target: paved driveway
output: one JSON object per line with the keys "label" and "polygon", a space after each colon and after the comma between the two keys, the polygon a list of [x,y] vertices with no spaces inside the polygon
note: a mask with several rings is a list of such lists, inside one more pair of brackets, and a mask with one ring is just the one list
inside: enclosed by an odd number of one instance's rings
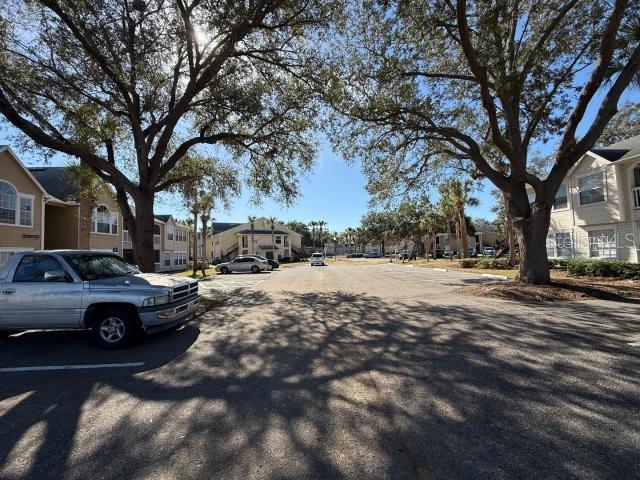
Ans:
{"label": "paved driveway", "polygon": [[638,305],[600,302],[538,306],[456,295],[455,287],[480,280],[472,274],[442,273],[408,267],[383,265],[355,267],[292,267],[265,277],[264,283],[235,291],[226,304],[182,330],[150,339],[137,347],[119,352],[101,352],[79,333],[26,333],[0,343],[0,367],[70,363],[131,363],[137,366],[76,370],[0,373],[0,478],[214,478],[237,479],[367,478],[421,479],[440,478],[640,478],[640,362]]}

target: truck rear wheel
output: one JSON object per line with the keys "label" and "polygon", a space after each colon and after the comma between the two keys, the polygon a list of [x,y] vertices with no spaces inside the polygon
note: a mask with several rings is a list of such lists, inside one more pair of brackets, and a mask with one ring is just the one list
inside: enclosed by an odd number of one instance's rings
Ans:
{"label": "truck rear wheel", "polygon": [[134,340],[138,339],[141,333],[141,328],[131,312],[124,308],[110,308],[97,314],[93,328],[93,332],[96,339],[100,346],[107,349],[115,349],[122,348],[131,344]]}

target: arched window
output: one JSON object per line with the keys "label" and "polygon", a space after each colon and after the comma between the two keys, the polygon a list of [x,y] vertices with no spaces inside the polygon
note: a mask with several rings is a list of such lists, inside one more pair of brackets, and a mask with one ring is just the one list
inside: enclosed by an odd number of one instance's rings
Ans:
{"label": "arched window", "polygon": [[96,233],[113,234],[118,234],[118,217],[117,213],[112,213],[107,206],[101,204],[94,210],[92,220],[92,232]]}
{"label": "arched window", "polygon": [[3,181],[0,181],[0,223],[16,225],[16,212],[17,192],[13,186],[7,182]]}

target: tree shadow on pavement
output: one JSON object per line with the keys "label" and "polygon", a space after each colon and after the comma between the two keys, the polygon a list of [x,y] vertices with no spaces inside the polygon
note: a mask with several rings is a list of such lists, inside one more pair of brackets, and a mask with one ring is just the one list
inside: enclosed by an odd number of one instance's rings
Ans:
{"label": "tree shadow on pavement", "polygon": [[409,301],[395,302],[373,296],[339,293],[275,294],[246,290],[200,319],[198,340],[190,343],[176,336],[176,348],[154,364],[157,368],[136,372],[92,373],[3,377],[0,400],[0,476],[4,478],[357,478],[631,478],[638,475],[638,433],[640,429],[640,356],[627,343],[639,330],[634,307],[588,304],[523,308],[515,315],[497,308]]}

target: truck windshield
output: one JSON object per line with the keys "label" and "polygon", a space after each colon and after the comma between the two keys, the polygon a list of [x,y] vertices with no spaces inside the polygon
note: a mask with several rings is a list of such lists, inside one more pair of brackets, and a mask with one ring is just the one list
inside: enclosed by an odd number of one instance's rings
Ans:
{"label": "truck windshield", "polygon": [[116,256],[112,255],[71,254],[63,256],[79,276],[85,281],[113,277],[121,276],[139,273],[139,271],[135,266],[128,264]]}

